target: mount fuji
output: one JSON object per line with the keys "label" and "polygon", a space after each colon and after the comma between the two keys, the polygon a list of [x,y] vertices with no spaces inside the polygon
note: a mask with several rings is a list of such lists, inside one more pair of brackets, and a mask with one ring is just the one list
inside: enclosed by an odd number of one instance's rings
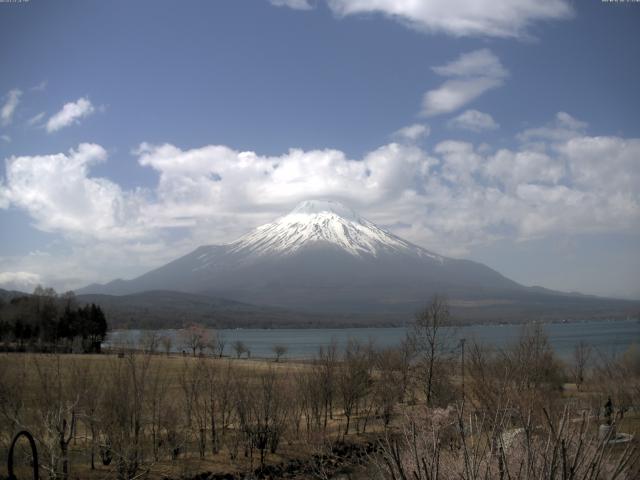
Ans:
{"label": "mount fuji", "polygon": [[94,284],[79,290],[78,294],[128,295],[151,291],[174,291],[299,312],[334,314],[356,314],[404,316],[413,312],[437,293],[446,295],[454,308],[463,313],[484,311],[486,316],[502,319],[528,311],[538,318],[552,305],[560,312],[571,314],[577,304],[583,313],[592,297],[556,292],[538,287],[526,287],[477,262],[444,257],[409,242],[377,226],[337,201],[304,201],[288,214],[268,224],[259,227],[233,242],[223,245],[202,246],[188,254],[132,280],[118,280],[102,285]]}

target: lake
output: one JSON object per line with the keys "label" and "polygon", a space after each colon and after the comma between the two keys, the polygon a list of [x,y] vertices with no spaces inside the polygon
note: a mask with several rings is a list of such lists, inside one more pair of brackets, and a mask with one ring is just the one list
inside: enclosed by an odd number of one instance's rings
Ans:
{"label": "lake", "polygon": [[[252,357],[273,357],[272,348],[276,344],[288,346],[287,358],[310,358],[316,354],[320,346],[326,346],[335,340],[339,347],[343,347],[350,337],[365,343],[371,341],[378,347],[397,346],[406,335],[406,327],[389,328],[265,329],[222,329],[217,331],[226,339],[225,355],[233,355],[231,344],[238,340],[242,341],[248,346]],[[584,340],[598,352],[605,355],[614,355],[623,352],[632,344],[640,344],[640,321],[633,319],[610,321],[593,321],[543,324],[543,327],[549,338],[551,344],[558,356],[564,359],[570,359],[576,344]],[[464,338],[469,342],[473,341],[499,348],[506,348],[518,341],[523,327],[519,325],[474,325],[458,327],[451,333],[458,339]],[[109,333],[105,346],[127,345],[136,347],[145,332],[138,330],[117,330]],[[180,330],[158,330],[159,335],[167,335],[173,338],[173,350],[178,352],[184,349],[180,342]]]}

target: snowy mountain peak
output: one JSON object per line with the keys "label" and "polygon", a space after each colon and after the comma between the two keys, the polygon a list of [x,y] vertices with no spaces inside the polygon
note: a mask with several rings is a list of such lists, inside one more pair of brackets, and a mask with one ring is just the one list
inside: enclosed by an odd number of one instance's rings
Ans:
{"label": "snowy mountain peak", "polygon": [[291,211],[289,215],[311,215],[323,213],[330,213],[349,220],[356,221],[360,220],[360,217],[353,210],[339,202],[331,200],[308,200],[300,203]]}
{"label": "snowy mountain peak", "polygon": [[288,214],[271,223],[259,227],[229,245],[229,252],[250,256],[283,255],[295,253],[304,248],[323,246],[336,247],[354,256],[378,256],[384,253],[410,255],[429,258],[442,262],[443,258],[408,242],[378,227],[339,202],[319,200],[309,200],[301,203]]}

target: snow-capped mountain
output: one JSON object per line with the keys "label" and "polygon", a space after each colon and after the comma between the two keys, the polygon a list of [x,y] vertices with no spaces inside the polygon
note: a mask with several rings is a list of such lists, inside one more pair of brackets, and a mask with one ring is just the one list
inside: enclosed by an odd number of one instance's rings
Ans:
{"label": "snow-capped mountain", "polygon": [[80,293],[127,294],[151,290],[170,290],[213,295],[244,302],[290,308],[329,311],[375,311],[414,308],[435,293],[443,293],[455,298],[479,299],[525,288],[487,267],[473,261],[452,259],[438,255],[400,238],[368,221],[349,208],[336,201],[304,201],[288,214],[268,224],[258,227],[230,244],[199,247],[192,253],[130,281],[118,280],[108,284],[85,287]]}
{"label": "snow-capped mountain", "polygon": [[[392,253],[430,258],[437,261],[444,261],[442,257],[410,243],[380,228],[360,216],[352,210],[336,201],[303,201],[293,211],[271,223],[259,227],[228,245],[228,253],[239,254],[254,259],[264,256],[294,254],[302,249],[318,246],[332,246],[357,257],[376,256]],[[206,263],[206,255],[202,258]]]}

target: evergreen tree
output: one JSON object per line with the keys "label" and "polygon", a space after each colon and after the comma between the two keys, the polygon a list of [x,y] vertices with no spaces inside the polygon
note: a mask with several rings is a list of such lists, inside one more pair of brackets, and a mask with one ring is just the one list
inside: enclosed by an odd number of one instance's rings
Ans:
{"label": "evergreen tree", "polygon": [[0,339],[7,339],[15,342],[18,348],[22,349],[26,346],[45,350],[58,349],[62,343],[63,349],[69,349],[75,338],[79,340],[84,352],[99,352],[101,343],[105,340],[108,328],[106,317],[100,306],[93,304],[78,307],[73,293],[69,292],[58,296],[53,289],[38,286],[34,291],[34,295],[13,298],[8,302],[0,302]]}

